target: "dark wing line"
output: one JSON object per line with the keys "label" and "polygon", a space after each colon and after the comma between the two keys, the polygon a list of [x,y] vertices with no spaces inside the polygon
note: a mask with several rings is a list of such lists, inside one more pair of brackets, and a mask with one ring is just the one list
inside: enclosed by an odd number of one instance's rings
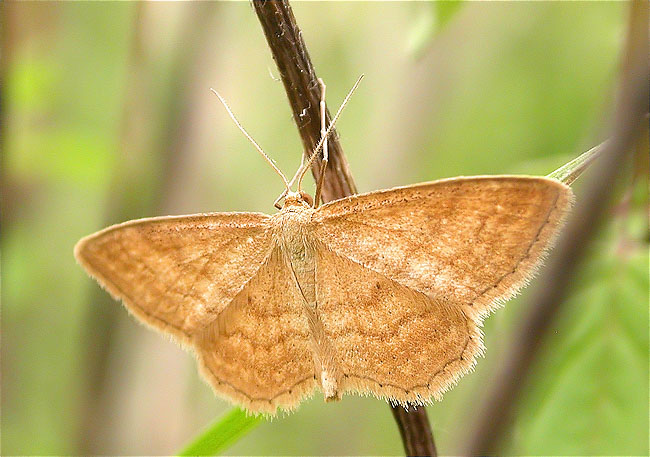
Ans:
{"label": "dark wing line", "polygon": [[218,377],[207,364],[200,364],[201,367],[205,367],[205,371],[208,371],[213,380],[219,384],[228,386],[231,389],[244,396],[252,402],[265,402],[272,403],[277,398],[286,394],[292,394],[295,388],[302,384],[316,379],[315,375],[308,376],[296,382],[288,388],[276,394],[269,398],[265,397],[252,397],[242,390],[236,387],[232,383],[223,380]]}
{"label": "dark wing line", "polygon": [[[343,378],[355,378],[370,381],[375,383],[381,388],[388,386],[403,390],[406,395],[417,389],[424,388],[431,389],[431,384],[438,376],[442,375],[448,366],[453,363],[470,359],[471,361],[470,367],[474,365],[476,357],[482,349],[482,338],[480,332],[476,331],[477,327],[475,322],[468,318],[466,322],[466,326],[469,335],[459,356],[450,360],[439,370],[431,376],[426,384],[422,384],[414,385],[408,388],[404,388],[397,385],[378,381],[371,377],[352,374],[344,374]],[[471,333],[469,326],[470,321],[475,325],[475,331]],[[476,344],[469,347],[471,341],[476,340]],[[471,352],[468,357],[465,356],[467,352]],[[457,376],[459,379],[462,375]]]}
{"label": "dark wing line", "polygon": [[[532,249],[539,241],[539,237],[542,231],[550,221],[552,215],[558,207],[557,206],[557,202],[560,196],[559,191],[556,190],[556,194],[553,203],[550,207],[544,220],[538,230],[535,237],[519,260],[517,261],[512,270],[500,277],[494,285],[485,289],[476,296],[468,305],[471,307],[489,291],[496,288],[508,277],[515,274],[522,262],[529,258]],[[538,264],[542,261],[541,257],[536,264],[529,267],[534,274]],[[513,291],[519,290],[521,286],[515,286]],[[549,249],[552,244],[552,242],[545,248]]]}

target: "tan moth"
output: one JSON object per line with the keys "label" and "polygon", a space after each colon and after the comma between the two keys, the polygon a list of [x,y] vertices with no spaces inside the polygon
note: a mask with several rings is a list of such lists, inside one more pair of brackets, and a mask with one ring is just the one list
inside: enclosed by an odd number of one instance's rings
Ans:
{"label": "tan moth", "polygon": [[[326,139],[342,109],[338,111],[327,131],[322,123],[322,139],[312,155],[289,182],[252,139],[254,145],[281,176],[285,184],[284,203],[276,214],[237,212],[149,218],[118,224],[80,240],[74,250],[79,264],[138,319],[194,350],[202,373],[216,393],[253,412],[275,413],[278,408],[292,409],[319,387],[326,399],[338,399],[345,393],[371,394],[400,404],[423,404],[440,397],[474,366],[476,357],[482,352],[481,320],[523,286],[531,278],[560,229],[573,197],[570,188],[557,179],[527,176],[485,176],[452,178],[356,195],[319,206],[320,182],[313,202],[299,187],[317,151],[327,155]],[[247,134],[223,102],[236,124]],[[298,191],[290,191],[298,177]]]}

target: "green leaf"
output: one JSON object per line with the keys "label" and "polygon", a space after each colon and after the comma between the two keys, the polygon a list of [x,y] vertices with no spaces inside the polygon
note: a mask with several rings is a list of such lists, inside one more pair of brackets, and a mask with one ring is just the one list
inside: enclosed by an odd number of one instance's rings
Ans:
{"label": "green leaf", "polygon": [[547,176],[563,182],[568,185],[572,184],[593,161],[599,156],[606,146],[607,141],[606,141],[592,148],[578,157],[564,165]]}
{"label": "green leaf", "polygon": [[459,0],[447,0],[443,1],[437,1],[434,3],[436,11],[437,23],[439,30],[449,23],[463,5],[463,2]]}
{"label": "green leaf", "polygon": [[235,408],[211,425],[177,455],[182,456],[209,455],[217,455],[233,444],[258,424],[264,418],[261,415],[253,416],[238,408]]}

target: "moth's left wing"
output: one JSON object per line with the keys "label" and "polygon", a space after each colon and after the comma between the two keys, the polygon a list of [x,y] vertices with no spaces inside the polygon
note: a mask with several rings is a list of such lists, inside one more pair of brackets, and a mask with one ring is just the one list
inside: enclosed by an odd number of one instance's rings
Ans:
{"label": "moth's left wing", "polygon": [[161,217],[137,220],[113,226],[82,239],[75,247],[75,256],[84,269],[116,298],[121,299],[129,311],[154,328],[170,333],[185,343],[190,343],[191,335],[215,319],[255,274],[271,253],[272,241],[268,223],[269,216],[259,213],[213,213],[188,216]]}
{"label": "moth's left wing", "polygon": [[571,204],[572,193],[569,187],[556,180],[540,177],[510,176],[487,176],[448,179],[354,196],[329,203],[319,208],[313,218],[314,235],[336,253],[402,284],[436,299],[467,306],[468,313],[481,315],[489,311],[501,300],[509,298],[532,276],[545,252],[551,245]]}

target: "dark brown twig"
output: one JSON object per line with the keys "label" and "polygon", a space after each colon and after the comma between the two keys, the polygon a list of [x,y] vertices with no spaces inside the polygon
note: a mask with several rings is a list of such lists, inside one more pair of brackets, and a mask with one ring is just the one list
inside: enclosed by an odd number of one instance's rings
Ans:
{"label": "dark brown twig", "polygon": [[514,340],[518,343],[512,347],[486,396],[486,403],[479,411],[474,434],[470,439],[466,455],[478,455],[496,452],[507,431],[517,400],[546,334],[566,298],[569,286],[590,239],[598,227],[598,223],[607,207],[606,203],[614,187],[614,183],[639,135],[644,116],[648,109],[648,4],[643,0],[635,0],[631,5],[629,28],[614,120],[610,137],[604,148],[600,159],[596,162],[592,177],[585,187],[584,195],[559,242],[539,283],[547,286],[537,290],[528,315],[525,319]]}
{"label": "dark brown twig", "polygon": [[[315,71],[290,6],[287,0],[254,0],[253,5],[260,21],[276,64],[280,73],[303,144],[305,157],[309,157],[320,139],[320,118],[319,107],[321,91]],[[357,190],[335,130],[333,130],[329,139],[329,163],[325,173],[322,197],[325,202],[355,194]],[[320,171],[321,155],[311,165],[315,180],[318,181]],[[326,123],[328,126],[331,119],[330,111],[326,109]]]}
{"label": "dark brown twig", "polygon": [[407,456],[437,456],[437,451],[435,445],[434,439],[426,411],[423,406],[413,409],[406,410],[404,407],[398,405],[392,406],[392,412],[397,423]]}
{"label": "dark brown twig", "polygon": [[[281,76],[304,147],[303,153],[307,158],[320,139],[320,121],[319,105],[321,93],[315,71],[290,6],[287,0],[254,0],[253,5],[261,24]],[[406,453],[410,455],[437,455],[431,430],[425,408],[421,407],[407,411],[398,406],[391,408],[399,427]],[[332,132],[329,141],[329,163],[325,173],[322,197],[325,202],[355,194],[357,191],[336,133]],[[311,164],[315,182],[319,181],[321,156]],[[327,125],[331,119],[330,112],[326,110]]]}

